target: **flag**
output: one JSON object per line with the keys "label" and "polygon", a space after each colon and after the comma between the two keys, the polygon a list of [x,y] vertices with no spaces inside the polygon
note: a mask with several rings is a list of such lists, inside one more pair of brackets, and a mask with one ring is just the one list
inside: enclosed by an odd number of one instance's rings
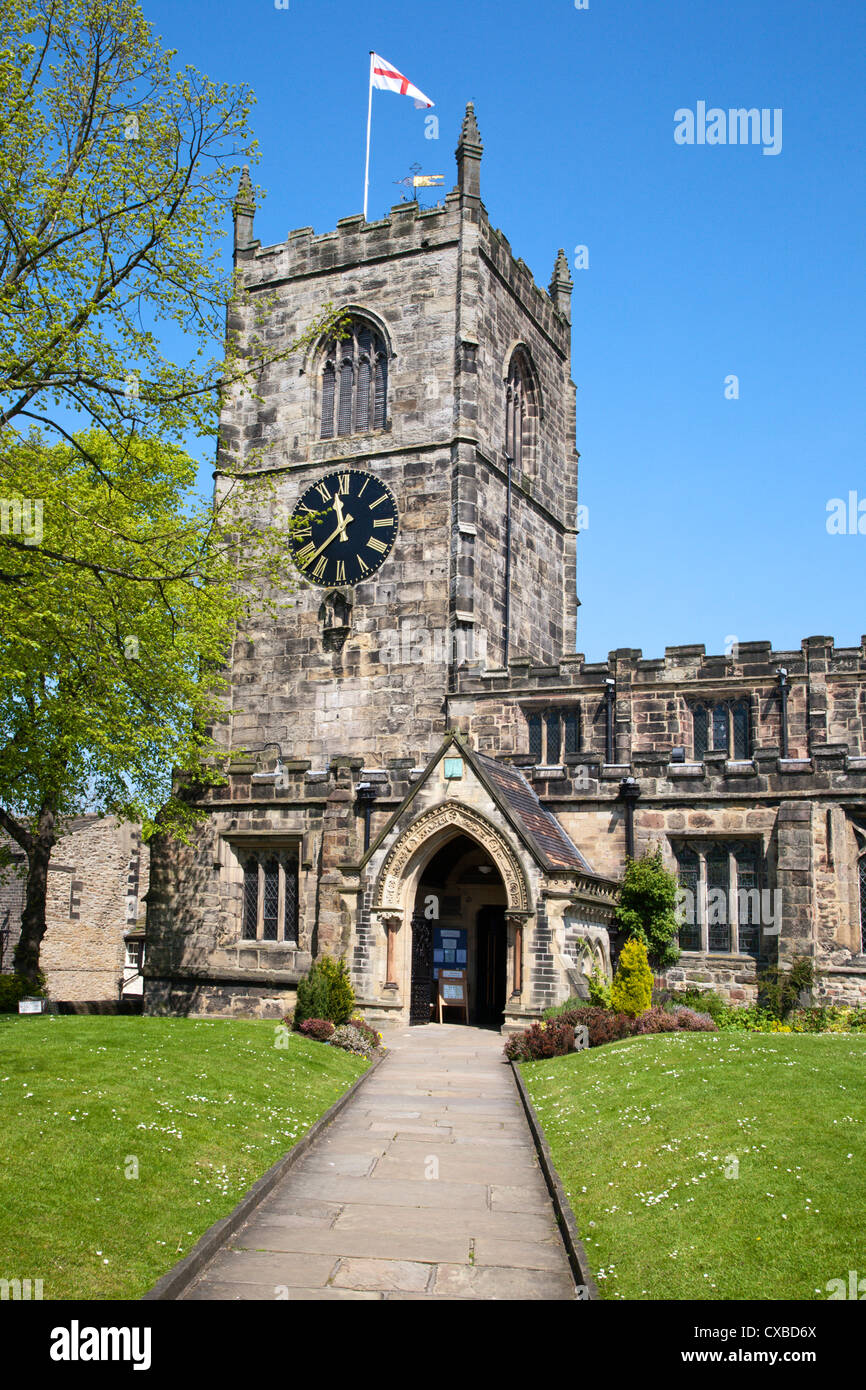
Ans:
{"label": "flag", "polygon": [[411,96],[414,100],[416,108],[429,108],[435,104],[427,97],[400,72],[379,55],[371,52],[371,65],[370,76],[371,88],[390,91]]}

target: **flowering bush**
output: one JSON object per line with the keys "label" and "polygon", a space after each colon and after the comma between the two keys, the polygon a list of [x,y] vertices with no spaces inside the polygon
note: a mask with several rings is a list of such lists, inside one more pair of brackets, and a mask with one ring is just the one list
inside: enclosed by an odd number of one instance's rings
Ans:
{"label": "flowering bush", "polygon": [[352,1023],[338,1026],[328,1040],[329,1044],[360,1056],[369,1057],[374,1048],[363,1032]]}
{"label": "flowering bush", "polygon": [[374,1050],[382,1046],[382,1036],[370,1025],[366,1021],[359,1017],[353,1017],[348,1020],[348,1025],[360,1032],[367,1040]]}
{"label": "flowering bush", "polygon": [[335,1031],[335,1026],[329,1019],[309,1018],[302,1021],[299,1025],[299,1031],[305,1035],[319,1041],[325,1042],[329,1040]]}
{"label": "flowering bush", "polygon": [[510,1060],[522,1061],[543,1059],[567,1054],[574,1049],[574,1026],[562,1017],[532,1023],[530,1028],[509,1037],[504,1046],[505,1055]]}

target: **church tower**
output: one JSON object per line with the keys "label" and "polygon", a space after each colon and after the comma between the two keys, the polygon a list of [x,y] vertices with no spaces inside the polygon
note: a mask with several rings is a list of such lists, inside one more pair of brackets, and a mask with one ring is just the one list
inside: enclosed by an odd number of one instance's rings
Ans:
{"label": "church tower", "polygon": [[[306,347],[260,372],[254,392],[231,391],[222,412],[215,487],[218,498],[237,475],[266,473],[272,485],[262,523],[285,530],[285,575],[292,602],[274,619],[262,603],[230,653],[230,710],[215,734],[225,752],[226,784],[202,793],[206,821],[193,844],[155,843],[148,903],[148,1011],[280,1014],[312,959],[326,951],[349,961],[359,1000],[373,1018],[429,1018],[435,951],[446,937],[467,968],[470,1016],[501,1021],[535,1013],[562,993],[566,907],[581,890],[592,932],[611,915],[610,894],[521,773],[488,758],[495,725],[523,752],[539,715],[525,703],[527,677],[548,681],[575,658],[577,467],[574,386],[570,378],[571,275],[561,250],[545,293],[490,220],[481,199],[482,141],[470,102],[456,149],[458,183],[434,209],[404,201],[378,222],[347,216],[328,234],[301,227],[279,245],[264,247],[255,239],[253,187],[245,170],[234,206],[234,265],[241,290],[227,321],[237,352],[253,355],[258,334],[279,348],[306,339]],[[576,753],[576,716],[569,710],[545,714],[547,759]],[[488,699],[507,690],[517,669],[520,691],[500,720]],[[313,336],[326,305],[339,316],[340,329]]]}
{"label": "church tower", "polygon": [[235,713],[225,733],[233,749],[270,741],[318,764],[338,754],[377,761],[402,751],[423,762],[446,731],[446,701],[459,667],[502,668],[514,657],[549,666],[574,650],[577,453],[574,446],[574,387],[570,377],[571,279],[563,252],[557,256],[549,293],[543,293],[488,218],[480,197],[482,142],[470,102],[456,151],[458,182],[440,207],[422,211],[415,202],[399,204],[380,222],[352,215],[324,236],[302,227],[277,246],[263,247],[254,239],[252,188],[245,172],[235,205],[235,264],[247,300],[232,322],[239,351],[248,351],[260,304],[267,299],[267,342],[294,342],[329,304],[344,318],[344,332],[268,369],[255,386],[259,401],[238,393],[226,404],[221,424],[219,468],[267,470],[277,484],[271,525],[301,514],[310,521],[286,546],[287,572],[299,587],[292,608],[277,626],[262,620],[235,647],[232,668]]}

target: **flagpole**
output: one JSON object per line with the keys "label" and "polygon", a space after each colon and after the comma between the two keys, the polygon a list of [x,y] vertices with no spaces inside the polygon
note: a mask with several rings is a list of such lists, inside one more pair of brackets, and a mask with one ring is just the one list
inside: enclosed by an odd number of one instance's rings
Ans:
{"label": "flagpole", "polygon": [[364,220],[367,221],[369,175],[370,144],[371,130],[373,61],[374,53],[371,49],[370,54],[370,66],[368,100],[368,113],[366,143],[366,154],[364,196]]}

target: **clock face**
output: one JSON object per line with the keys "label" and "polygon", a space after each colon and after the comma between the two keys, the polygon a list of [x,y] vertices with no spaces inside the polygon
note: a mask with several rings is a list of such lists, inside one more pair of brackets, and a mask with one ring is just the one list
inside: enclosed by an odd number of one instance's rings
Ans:
{"label": "clock face", "polygon": [[293,512],[294,524],[290,539],[292,558],[304,577],[315,584],[325,586],[357,584],[376,572],[390,553],[398,531],[398,511],[394,497],[386,485],[372,473],[356,469],[344,469],[327,475],[304,492]]}

